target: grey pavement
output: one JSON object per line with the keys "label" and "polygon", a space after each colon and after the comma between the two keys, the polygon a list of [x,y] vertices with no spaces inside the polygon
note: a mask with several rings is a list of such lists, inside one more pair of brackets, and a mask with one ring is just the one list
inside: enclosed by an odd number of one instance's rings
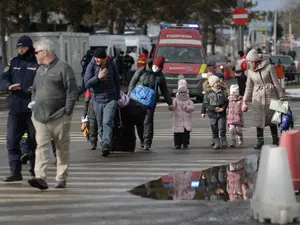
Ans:
{"label": "grey pavement", "polygon": [[[200,114],[201,104],[196,104],[196,110],[193,114],[193,130],[191,134],[191,148],[187,150],[173,150],[173,135],[171,129],[171,114],[164,103],[160,103],[155,114],[155,137],[151,152],[145,152],[138,147],[135,153],[116,153],[106,158],[101,157],[101,150],[93,151],[88,150],[90,146],[80,132],[82,100],[76,106],[72,122],[71,135],[71,158],[69,179],[65,190],[54,190],[55,167],[50,164],[48,173],[49,177],[48,181],[50,188],[46,191],[41,191],[31,188],[27,183],[29,176],[27,165],[23,169],[24,181],[11,184],[7,184],[0,181],[0,224],[21,225],[49,224],[53,225],[72,224],[76,225],[125,224],[131,225],[156,224],[188,225],[197,224],[256,224],[251,218],[251,213],[249,209],[249,201],[222,202],[190,201],[162,201],[146,199],[128,194],[129,190],[136,186],[166,174],[183,171],[197,171],[208,168],[214,165],[222,165],[236,161],[250,154],[259,154],[251,148],[255,142],[255,128],[252,128],[251,111],[244,114],[245,124],[244,132],[245,138],[245,145],[241,148],[214,151],[209,146],[211,142],[211,135],[208,119],[201,119]],[[5,142],[6,119],[7,115],[6,110],[0,110],[0,117],[0,174],[0,178],[8,174],[7,157]],[[299,114],[300,108],[300,103],[292,102],[291,106],[295,114]],[[267,143],[271,141],[269,129],[266,129]],[[300,123],[296,121],[296,127],[300,127]]]}

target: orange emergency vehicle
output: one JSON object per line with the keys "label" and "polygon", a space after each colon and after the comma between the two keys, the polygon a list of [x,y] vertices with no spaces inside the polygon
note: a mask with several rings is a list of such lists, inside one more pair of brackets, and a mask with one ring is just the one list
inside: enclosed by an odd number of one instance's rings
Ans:
{"label": "orange emergency vehicle", "polygon": [[163,70],[167,81],[167,85],[170,92],[171,93],[175,94],[177,90],[177,84],[179,79],[185,79],[188,84],[189,91],[191,97],[195,97],[202,102],[203,96],[203,81],[206,76],[201,76],[207,72],[206,54],[202,45],[199,30],[198,32],[199,26],[196,24],[172,24],[160,23],[161,29],[154,52],[153,57],[154,59],[159,56],[165,56],[165,62]]}

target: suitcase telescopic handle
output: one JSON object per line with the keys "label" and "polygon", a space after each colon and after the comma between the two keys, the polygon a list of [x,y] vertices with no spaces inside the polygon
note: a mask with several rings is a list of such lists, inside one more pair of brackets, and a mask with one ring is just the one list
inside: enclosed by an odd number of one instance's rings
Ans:
{"label": "suitcase telescopic handle", "polygon": [[119,107],[118,109],[118,113],[120,125],[121,128],[123,126],[122,122],[121,111]]}

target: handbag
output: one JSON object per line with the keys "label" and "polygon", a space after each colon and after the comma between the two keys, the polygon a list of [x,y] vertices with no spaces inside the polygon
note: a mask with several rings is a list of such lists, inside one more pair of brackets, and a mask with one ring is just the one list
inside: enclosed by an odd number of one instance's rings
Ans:
{"label": "handbag", "polygon": [[281,124],[281,112],[277,111],[275,111],[272,117],[271,122],[273,124],[277,125]]}
{"label": "handbag", "polygon": [[158,79],[156,76],[155,80],[155,84],[154,91],[152,88],[142,85],[138,85],[134,88],[130,94],[130,98],[142,104],[148,108],[150,109],[154,109],[156,104],[156,96],[158,83]]}

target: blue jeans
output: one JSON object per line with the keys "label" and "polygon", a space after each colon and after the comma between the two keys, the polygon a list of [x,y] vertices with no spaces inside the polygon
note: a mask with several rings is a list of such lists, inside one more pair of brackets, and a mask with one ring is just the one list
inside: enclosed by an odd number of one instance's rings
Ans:
{"label": "blue jeans", "polygon": [[117,106],[117,101],[115,100],[111,100],[110,102],[102,104],[95,102],[93,102],[94,111],[95,113],[98,126],[98,132],[100,139],[100,143],[103,149],[101,150],[112,150],[113,135],[113,131],[114,119]]}

